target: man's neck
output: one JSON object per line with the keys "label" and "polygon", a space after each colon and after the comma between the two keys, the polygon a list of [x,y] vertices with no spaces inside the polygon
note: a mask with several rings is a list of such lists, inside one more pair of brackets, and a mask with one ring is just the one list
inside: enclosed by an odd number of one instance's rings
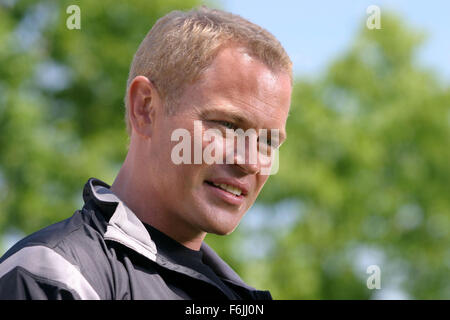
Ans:
{"label": "man's neck", "polygon": [[200,232],[194,229],[184,221],[181,220],[178,215],[168,212],[158,204],[158,201],[151,196],[150,189],[145,198],[139,196],[139,190],[148,190],[139,182],[132,178],[137,176],[128,170],[127,162],[125,162],[110,189],[117,197],[127,205],[140,220],[159,230],[186,247],[193,250],[200,250],[201,245],[206,235],[206,232]]}

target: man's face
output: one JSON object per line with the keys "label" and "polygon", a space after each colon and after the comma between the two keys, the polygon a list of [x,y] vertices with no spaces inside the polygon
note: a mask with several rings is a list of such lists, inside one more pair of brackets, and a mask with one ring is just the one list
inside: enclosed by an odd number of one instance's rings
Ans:
{"label": "man's face", "polygon": [[[156,117],[149,155],[152,165],[149,169],[149,179],[155,181],[152,190],[158,194],[159,209],[165,211],[164,215],[170,218],[174,228],[189,228],[192,233],[200,231],[218,234],[228,234],[234,230],[245,213],[253,204],[268,177],[267,173],[262,176],[259,162],[249,163],[248,155],[243,164],[228,164],[225,160],[225,150],[219,149],[224,159],[223,163],[206,164],[202,158],[202,164],[194,164],[194,121],[201,121],[203,130],[217,129],[225,135],[227,128],[254,129],[257,133],[261,129],[279,129],[279,145],[286,138],[285,127],[290,105],[291,87],[289,74],[281,73],[273,73],[262,63],[246,54],[242,48],[231,47],[221,50],[209,68],[203,74],[201,80],[186,89],[174,114],[169,116],[159,112]],[[171,140],[171,136],[174,131],[181,128],[188,130],[192,139],[192,164],[175,164],[171,156],[174,147],[180,142]],[[223,189],[223,184],[234,186],[241,190],[242,194],[238,196]],[[202,152],[211,141],[201,141]]]}

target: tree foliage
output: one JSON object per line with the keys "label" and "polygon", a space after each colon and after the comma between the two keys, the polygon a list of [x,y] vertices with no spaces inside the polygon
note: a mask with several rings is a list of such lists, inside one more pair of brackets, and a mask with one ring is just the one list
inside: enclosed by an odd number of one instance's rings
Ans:
{"label": "tree foliage", "polygon": [[197,5],[197,1],[154,0],[150,1],[76,1],[81,11],[81,30],[66,28],[67,15],[66,10],[74,1],[12,1],[10,6],[5,4],[0,7],[0,201],[0,231],[5,231],[5,227],[14,227],[29,233],[67,216],[82,204],[81,190],[88,178],[94,176],[111,183],[126,154],[127,136],[123,119],[124,115],[123,101],[130,63],[139,44],[156,20],[175,8],[182,10]]}

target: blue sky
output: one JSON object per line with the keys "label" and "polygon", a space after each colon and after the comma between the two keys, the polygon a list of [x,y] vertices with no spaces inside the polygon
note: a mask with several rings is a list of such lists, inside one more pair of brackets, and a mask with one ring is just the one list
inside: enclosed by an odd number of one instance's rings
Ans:
{"label": "blue sky", "polygon": [[315,1],[293,0],[220,0],[221,6],[226,10],[240,15],[264,27],[276,36],[286,49],[294,63],[295,74],[313,76],[324,70],[329,62],[340,53],[346,50],[368,16],[366,12],[367,6],[376,5],[381,8],[381,26],[383,23],[383,10],[395,11],[415,30],[426,31],[427,39],[418,53],[418,60],[421,65],[434,69],[440,77],[450,83],[450,1],[442,0],[421,1],[417,0],[386,0],[382,1],[366,0]]}

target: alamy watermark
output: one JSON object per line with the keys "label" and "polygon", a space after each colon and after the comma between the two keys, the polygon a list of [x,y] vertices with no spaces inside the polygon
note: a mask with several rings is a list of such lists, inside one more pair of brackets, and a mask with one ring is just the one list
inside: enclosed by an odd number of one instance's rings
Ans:
{"label": "alamy watermark", "polygon": [[200,164],[204,163],[209,164],[238,164],[257,165],[259,168],[259,173],[263,175],[271,175],[276,174],[279,168],[279,129],[261,129],[257,132],[254,128],[245,130],[241,129],[225,129],[225,137],[222,131],[215,128],[211,128],[204,130],[202,121],[196,120],[194,123],[193,138],[187,129],[181,128],[175,129],[171,135],[171,141],[179,141],[172,149],[171,156],[172,162],[177,165],[182,164]]}
{"label": "alamy watermark", "polygon": [[367,274],[371,274],[367,279],[367,288],[371,290],[374,289],[381,289],[381,270],[379,266],[377,265],[370,265],[369,267],[368,265],[366,272]]}
{"label": "alamy watermark", "polygon": [[375,5],[371,5],[366,9],[366,13],[370,15],[366,20],[366,24],[367,28],[371,30],[376,29],[381,29],[381,10],[379,6]]}
{"label": "alamy watermark", "polygon": [[81,10],[79,6],[77,5],[71,5],[67,7],[66,12],[66,13],[71,15],[66,19],[66,27],[70,30],[77,29],[81,29]]}

